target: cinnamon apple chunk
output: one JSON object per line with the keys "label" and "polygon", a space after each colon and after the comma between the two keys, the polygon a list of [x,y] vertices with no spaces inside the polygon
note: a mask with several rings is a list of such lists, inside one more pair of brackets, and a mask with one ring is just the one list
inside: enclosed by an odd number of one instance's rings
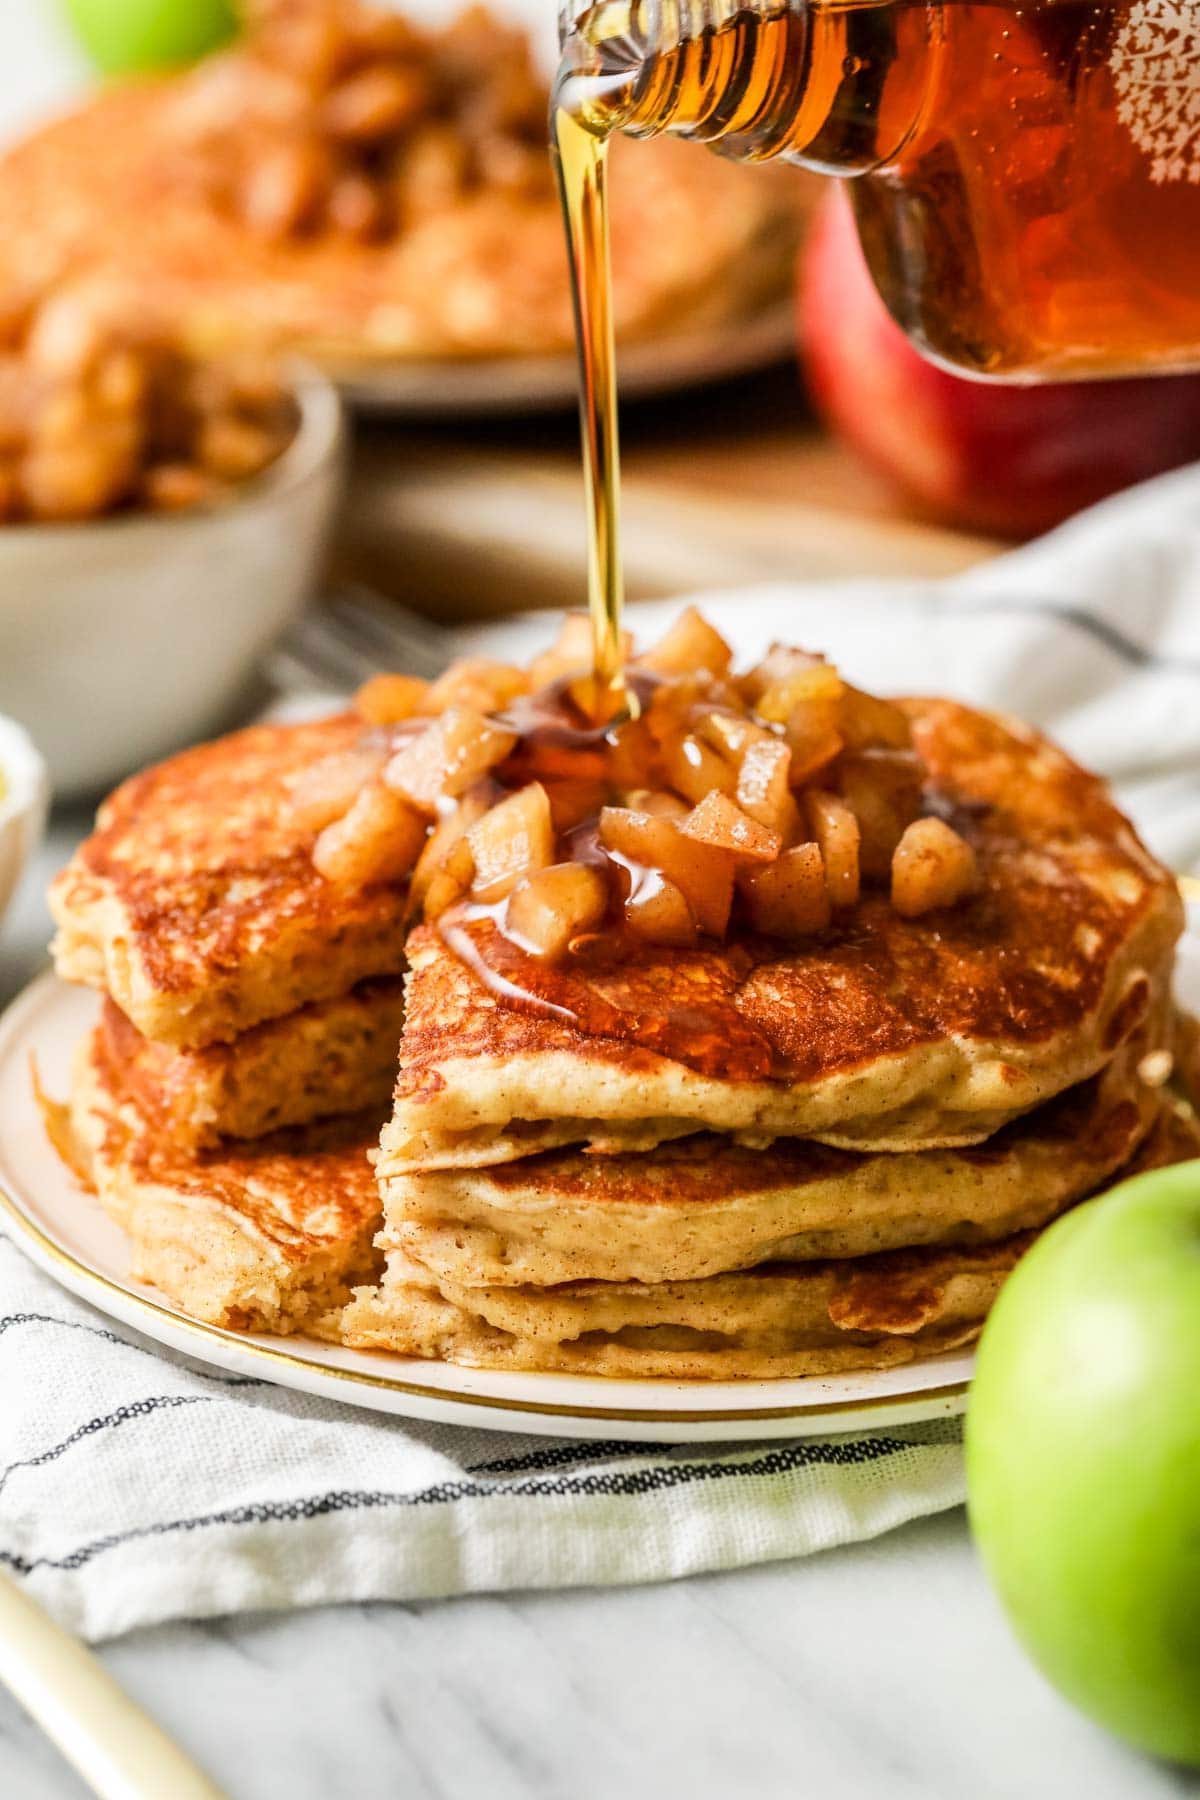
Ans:
{"label": "cinnamon apple chunk", "polygon": [[[713,936],[724,937],[732,901],[736,859],[729,851],[686,834],[679,823],[670,817],[608,806],[600,814],[599,835],[601,846],[631,871],[633,886],[626,916],[630,925],[642,871],[652,871],[661,875],[682,894],[698,929]],[[665,913],[675,903],[668,899],[658,910]]]}
{"label": "cinnamon apple chunk", "polygon": [[687,676],[698,670],[704,670],[721,677],[728,671],[732,658],[732,650],[721,634],[705,620],[695,607],[688,607],[678,617],[659,641],[637,659],[639,668],[668,676]]}
{"label": "cinnamon apple chunk", "polygon": [[667,738],[662,747],[661,756],[666,784],[693,804],[698,804],[712,791],[733,795],[738,779],[733,764],[713,748],[699,734],[689,732]]}
{"label": "cinnamon apple chunk", "polygon": [[845,684],[838,708],[838,728],[847,748],[853,750],[876,748],[905,751],[913,744],[911,726],[905,713],[893,703]]}
{"label": "cinnamon apple chunk", "polygon": [[425,890],[423,908],[426,919],[434,920],[469,897],[475,871],[474,859],[469,838],[464,834],[452,844],[439,865],[433,872]]}
{"label": "cinnamon apple chunk", "polygon": [[[532,661],[528,671],[530,688],[533,692],[569,677],[587,672],[592,666],[594,647],[592,623],[588,613],[574,612],[566,615],[557,639],[550,649]],[[632,638],[630,632],[621,632],[621,654],[623,662],[628,660],[632,652]]]}
{"label": "cinnamon apple chunk", "polygon": [[697,920],[682,890],[661,872],[654,870],[646,873],[639,881],[625,906],[625,921],[629,932],[657,945],[680,948],[693,948],[698,940]]}
{"label": "cinnamon apple chunk", "polygon": [[608,905],[608,887],[600,870],[591,865],[569,862],[554,864],[520,879],[509,897],[505,932],[534,954],[554,961],[563,956],[575,939],[601,925]]}
{"label": "cinnamon apple chunk", "polygon": [[857,904],[860,893],[860,827],[856,816],[840,797],[814,788],[806,794],[806,806],[814,840],[821,852],[829,898],[833,908],[848,908]]}
{"label": "cinnamon apple chunk", "polygon": [[286,784],[287,799],[284,803],[290,820],[299,828],[320,832],[350,811],[363,789],[376,780],[386,760],[387,752],[384,746],[356,745],[320,758],[296,773]]}
{"label": "cinnamon apple chunk", "polygon": [[423,714],[430,716],[439,709],[431,704],[430,684],[419,678],[401,674],[382,673],[372,677],[358,689],[354,697],[354,709],[370,724],[383,726],[400,723]]}
{"label": "cinnamon apple chunk", "polygon": [[549,800],[545,789],[536,781],[508,796],[471,826],[467,834],[475,864],[472,898],[489,905],[508,896],[523,877],[551,866],[555,857],[555,839]]}
{"label": "cinnamon apple chunk", "polygon": [[780,834],[752,818],[725,795],[714,791],[709,793],[679,826],[681,831],[698,842],[729,853],[741,862],[770,863],[779,856],[782,846]]}
{"label": "cinnamon apple chunk", "polygon": [[863,880],[886,885],[891,879],[892,857],[907,826],[916,818],[920,809],[922,772],[920,762],[912,751],[875,749],[843,754],[829,778],[857,819],[860,832],[859,863]]}
{"label": "cinnamon apple chunk", "polygon": [[829,925],[831,910],[822,856],[816,843],[805,843],[786,850],[772,863],[743,870],[738,876],[738,886],[744,898],[754,929],[769,937],[797,938],[814,934]]}
{"label": "cinnamon apple chunk", "polygon": [[427,709],[432,715],[441,713],[451,706],[465,706],[485,714],[501,710],[529,691],[529,677],[527,672],[513,665],[486,658],[462,658],[455,662],[433,683],[428,692]]}
{"label": "cinnamon apple chunk", "polygon": [[926,817],[907,826],[893,857],[891,902],[894,910],[903,917],[912,918],[935,909],[954,905],[971,891],[976,881],[976,860],[974,850],[950,825],[935,817]]}
{"label": "cinnamon apple chunk", "polygon": [[[447,863],[451,853],[475,823],[502,797],[501,791],[486,779],[461,797],[456,806],[439,820],[426,840],[413,872],[410,885],[410,910],[415,917],[425,907],[426,897],[435,878]],[[473,855],[463,888],[469,888],[474,876]]]}
{"label": "cinnamon apple chunk", "polygon": [[498,727],[472,706],[451,705],[416,737],[399,749],[386,765],[383,776],[384,783],[424,813],[435,814],[442,797],[460,795],[477,780],[505,759],[517,741],[515,735]]}
{"label": "cinnamon apple chunk", "polygon": [[427,825],[425,818],[402,798],[375,781],[363,788],[348,811],[319,834],[313,849],[313,864],[324,879],[343,887],[360,888],[374,882],[394,882],[410,874],[425,841]]}

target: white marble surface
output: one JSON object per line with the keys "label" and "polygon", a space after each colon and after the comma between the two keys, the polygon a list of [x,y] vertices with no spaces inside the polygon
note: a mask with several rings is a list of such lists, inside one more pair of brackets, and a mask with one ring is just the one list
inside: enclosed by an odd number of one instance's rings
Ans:
{"label": "white marble surface", "polygon": [[[155,1629],[106,1646],[101,1654],[122,1682],[211,1772],[234,1800],[476,1800],[602,1800],[613,1796],[810,1795],[832,1800],[1139,1800],[1200,1792],[1200,1780],[1160,1768],[1124,1751],[1062,1705],[1015,1646],[978,1570],[960,1513],[806,1562],[640,1590],[487,1598],[411,1607],[358,1607]],[[0,135],[6,135],[72,87],[79,75],[48,0],[0,0]],[[85,1791],[22,1713],[0,1691],[0,1795],[5,1800],[66,1800]],[[39,883],[70,840],[65,826],[0,933],[0,1001],[38,967],[47,930]]]}

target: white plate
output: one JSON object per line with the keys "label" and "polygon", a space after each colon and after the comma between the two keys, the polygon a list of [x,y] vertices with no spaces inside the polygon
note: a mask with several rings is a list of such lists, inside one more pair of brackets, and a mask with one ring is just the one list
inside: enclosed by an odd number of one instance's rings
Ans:
{"label": "white plate", "polygon": [[[436,418],[501,416],[562,410],[577,405],[578,381],[574,354],[551,356],[419,361],[358,367],[327,367],[347,402],[361,412],[399,417]],[[618,356],[621,400],[654,396],[754,372],[791,357],[796,346],[794,307],[785,299],[751,317],[627,346]]]}
{"label": "white plate", "polygon": [[962,1411],[973,1357],[955,1352],[907,1367],[831,1378],[713,1383],[626,1380],[484,1371],[339,1348],[305,1339],[236,1334],[192,1320],[129,1278],[127,1241],[96,1203],[76,1185],[47,1141],[31,1089],[30,1056],[34,1055],[48,1092],[66,1094],[72,1051],[96,1016],[98,997],[45,976],[31,985],[0,1020],[0,1214],[34,1261],[64,1287],[145,1336],[206,1363],[351,1404],[418,1418],[546,1435],[674,1442],[819,1436],[850,1429],[950,1415]]}

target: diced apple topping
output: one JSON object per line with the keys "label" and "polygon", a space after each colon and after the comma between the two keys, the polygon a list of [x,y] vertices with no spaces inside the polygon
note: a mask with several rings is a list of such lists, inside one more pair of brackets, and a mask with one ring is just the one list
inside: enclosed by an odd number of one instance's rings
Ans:
{"label": "diced apple topping", "polygon": [[733,659],[730,646],[694,607],[687,607],[656,645],[636,659],[640,668],[668,676],[685,676],[700,668],[716,675],[724,675]]}
{"label": "diced apple topping", "polygon": [[694,947],[697,940],[697,926],[684,893],[670,879],[656,871],[650,871],[638,884],[625,906],[625,924],[632,933],[658,945],[680,948]]}
{"label": "diced apple topping", "polygon": [[976,858],[971,846],[949,825],[934,816],[914,821],[907,827],[896,849],[892,864],[892,906],[903,917],[914,918],[931,910],[954,905],[971,891],[976,879]]}
{"label": "diced apple topping", "polygon": [[468,835],[463,835],[449,849],[439,867],[434,871],[426,890],[423,909],[426,918],[435,920],[452,907],[460,904],[469,897],[475,873],[474,857]]}
{"label": "diced apple topping", "polygon": [[[663,875],[682,893],[697,928],[717,938],[725,935],[732,901],[735,859],[728,851],[688,836],[675,819],[610,806],[600,814],[599,837],[601,846],[624,865],[632,883],[626,913],[647,903],[639,889],[647,872]],[[657,915],[652,912],[643,917],[642,934],[647,935],[646,919]]]}
{"label": "diced apple topping", "polygon": [[748,743],[741,758],[737,776],[736,801],[743,811],[788,840],[798,834],[799,819],[798,809],[790,787],[791,751],[787,744],[770,734],[764,733]]}
{"label": "diced apple topping", "polygon": [[529,674],[515,666],[483,658],[465,658],[456,662],[431,686],[425,711],[432,714],[442,713],[451,706],[469,707],[481,713],[499,712],[529,690]]}
{"label": "diced apple topping", "polygon": [[[592,666],[593,652],[592,624],[588,614],[578,612],[567,614],[555,644],[530,664],[528,673],[530,690],[535,692],[567,677],[588,672]],[[623,660],[628,660],[632,652],[631,634],[623,631],[621,641]]]}
{"label": "diced apple topping", "polygon": [[322,760],[291,782],[290,803],[298,825],[315,833],[314,864],[331,881],[347,887],[408,879],[408,913],[435,920],[452,907],[478,907],[531,954],[560,960],[623,914],[626,931],[644,942],[685,949],[727,935],[733,923],[767,936],[799,941],[848,919],[865,885],[889,886],[895,910],[909,918],[960,901],[976,884],[975,856],[963,837],[926,811],[924,768],[905,709],[851,687],[829,662],[808,652],[776,645],[746,676],[733,673],[728,644],[692,609],[637,663],[629,709],[599,716],[588,710],[590,626],[584,615],[567,618],[556,645],[528,669],[484,658],[463,659],[432,684],[401,675],[377,675],[355,697],[365,730],[360,745]]}
{"label": "diced apple topping", "polygon": [[664,817],[680,821],[687,818],[691,809],[677,795],[665,790],[635,789],[626,793],[625,798],[630,809],[657,817]]}
{"label": "diced apple topping", "polygon": [[368,680],[356,693],[354,703],[356,711],[371,724],[384,726],[399,723],[422,714],[429,716],[436,708],[432,707],[430,685],[421,679],[401,674],[379,674]]}
{"label": "diced apple topping", "polygon": [[831,910],[821,852],[815,843],[805,843],[783,851],[774,863],[745,871],[739,878],[739,885],[746,899],[754,929],[765,935],[790,939],[812,935],[824,929],[830,922]]}
{"label": "diced apple topping", "polygon": [[903,711],[891,703],[846,685],[839,706],[838,727],[847,749],[860,750],[874,747],[892,750],[904,750],[911,747],[912,739],[911,725]]}
{"label": "diced apple topping", "polygon": [[692,811],[680,828],[685,835],[729,853],[739,860],[755,863],[770,863],[779,856],[782,846],[780,834],[756,821],[721,793],[711,792]]}
{"label": "diced apple topping", "polygon": [[813,789],[807,796],[807,807],[813,835],[823,860],[826,887],[833,908],[849,908],[857,904],[860,891],[860,826],[854,814],[839,796]]}
{"label": "diced apple topping", "polygon": [[765,692],[772,687],[805,670],[826,665],[827,660],[824,656],[795,647],[777,643],[772,645],[764,657],[740,678],[738,685],[748,704],[754,707]]}
{"label": "diced apple topping", "polygon": [[894,852],[906,828],[917,818],[921,804],[921,767],[914,753],[903,751],[870,750],[842,755],[837,764],[838,785],[844,800],[857,819],[860,830],[859,860],[862,877],[867,881],[885,885],[890,879]]}
{"label": "diced apple topping", "polygon": [[320,831],[346,815],[362,791],[381,771],[387,755],[385,747],[366,744],[325,756],[300,772],[288,782],[288,815],[300,830]]}
{"label": "diced apple topping", "polygon": [[786,726],[796,709],[815,705],[831,707],[837,709],[844,693],[844,685],[836,669],[824,662],[796,671],[766,689],[755,704],[754,709],[760,719]]}
{"label": "diced apple topping", "polygon": [[736,788],[736,776],[733,766],[697,734],[689,733],[669,740],[661,751],[663,768],[667,785],[696,805],[714,791],[732,794]]}
{"label": "diced apple topping", "polygon": [[475,871],[471,897],[489,905],[507,897],[521,878],[550,866],[555,856],[555,840],[548,797],[540,783],[533,783],[500,801],[470,828],[467,834],[474,859]]}
{"label": "diced apple topping", "polygon": [[[448,862],[450,855],[474,824],[486,814],[494,800],[483,791],[490,786],[485,782],[465,794],[454,809],[438,822],[426,840],[413,872],[410,888],[410,911],[415,915],[425,908],[426,897],[435,878]],[[464,886],[469,887],[474,876],[473,856]]]}
{"label": "diced apple topping", "polygon": [[384,783],[424,812],[435,815],[441,800],[458,796],[506,757],[517,741],[515,734],[499,728],[470,706],[450,705],[443,714],[394,754],[383,771]]}
{"label": "diced apple topping", "polygon": [[415,865],[425,839],[426,822],[411,805],[383,785],[375,782],[361,788],[348,812],[320,832],[313,850],[313,863],[322,877],[342,887],[357,888],[376,882],[396,882],[408,875]]}
{"label": "diced apple topping", "polygon": [[522,878],[513,890],[508,905],[506,927],[508,934],[534,954],[558,961],[578,937],[596,929],[604,919],[608,903],[608,887],[601,872],[596,867],[576,862],[557,863]]}

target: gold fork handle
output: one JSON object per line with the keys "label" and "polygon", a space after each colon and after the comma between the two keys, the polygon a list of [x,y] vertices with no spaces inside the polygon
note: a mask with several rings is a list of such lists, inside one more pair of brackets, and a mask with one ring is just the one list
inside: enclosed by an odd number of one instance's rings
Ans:
{"label": "gold fork handle", "polygon": [[216,1800],[226,1800],[220,1791],[163,1731],[139,1709],[99,1661],[80,1642],[60,1627],[6,1576],[0,1574],[0,1678],[100,1800]]}

